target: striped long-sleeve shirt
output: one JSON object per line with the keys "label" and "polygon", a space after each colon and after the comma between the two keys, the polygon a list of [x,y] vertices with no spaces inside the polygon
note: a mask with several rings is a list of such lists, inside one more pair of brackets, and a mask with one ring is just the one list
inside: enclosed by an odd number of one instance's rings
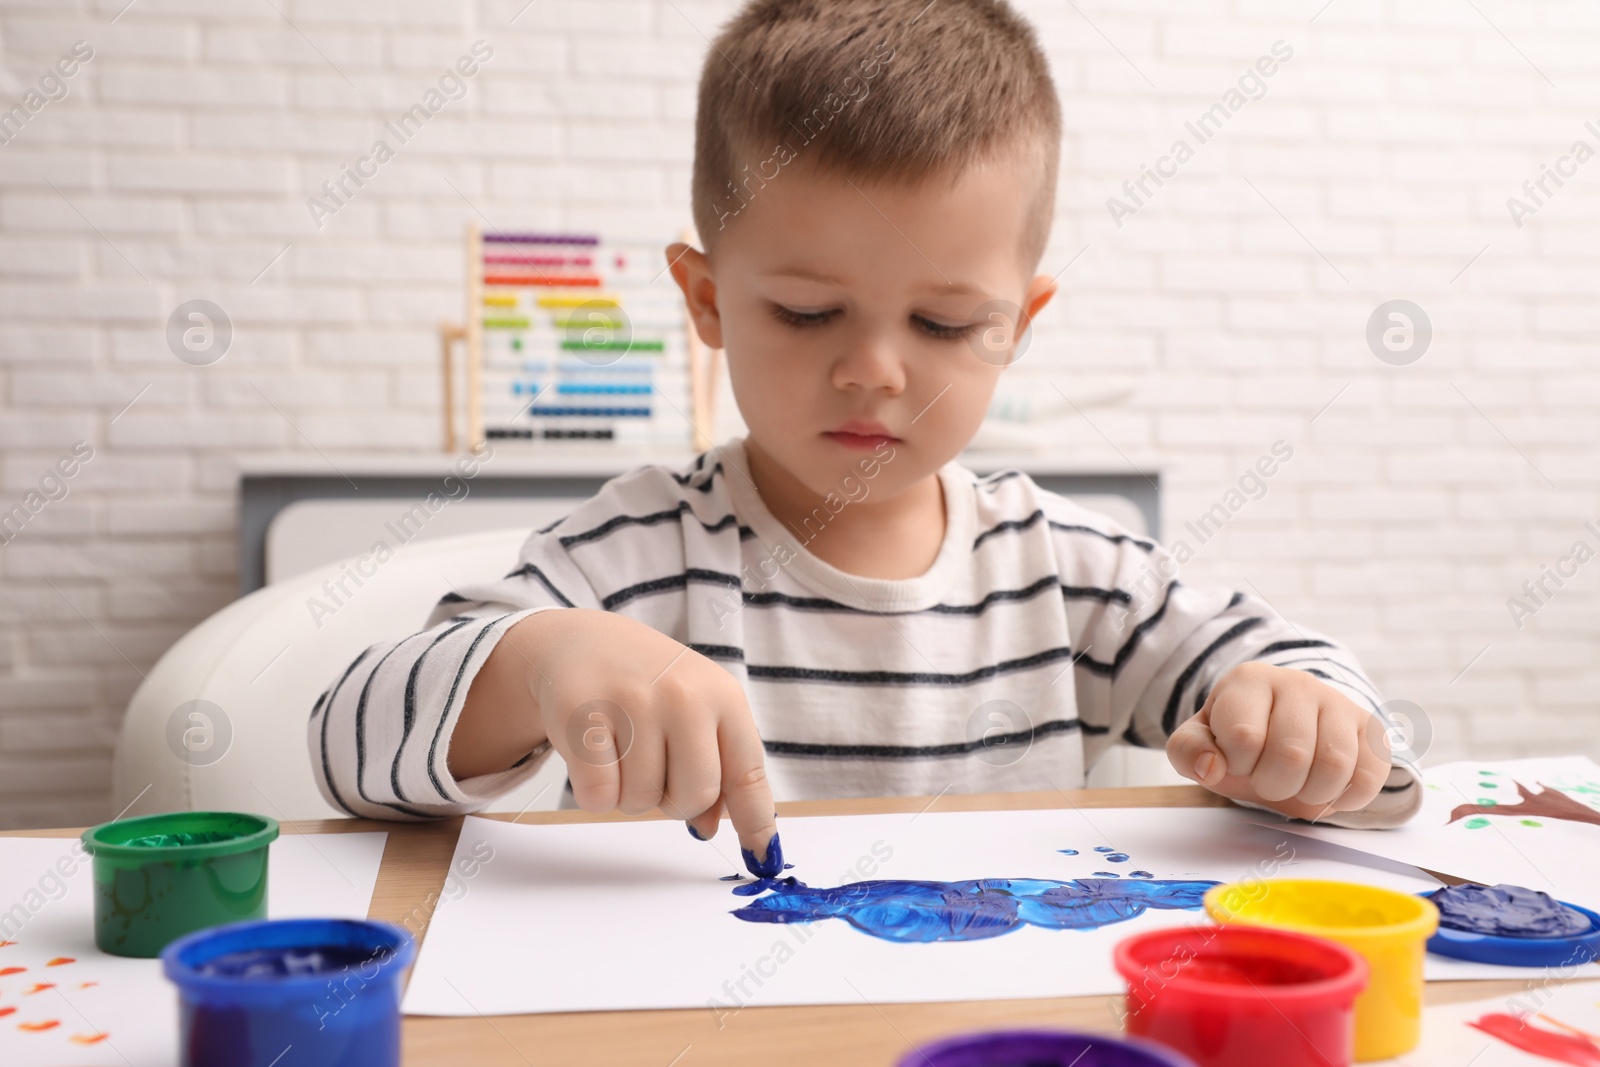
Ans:
{"label": "striped long-sleeve shirt", "polygon": [[[945,538],[931,567],[919,577],[891,580],[854,576],[832,566],[805,548],[845,499],[792,530],[767,510],[747,472],[742,439],[732,439],[677,471],[649,465],[617,477],[559,521],[530,535],[508,575],[446,594],[420,633],[368,648],[323,694],[310,715],[309,738],[316,778],[330,802],[351,814],[384,818],[442,816],[476,810],[533,775],[548,755],[548,742],[508,772],[457,781],[446,768],[450,737],[475,674],[506,630],[535,611],[574,608],[610,610],[643,622],[722,665],[741,682],[765,747],[768,777],[776,799],[1079,788],[1090,765],[1113,743],[1160,747],[1175,727],[1199,710],[1216,680],[1235,665],[1254,660],[1310,672],[1377,713],[1380,699],[1350,651],[1277,616],[1259,597],[1183,584],[1168,551],[1010,470],[980,478],[954,460],[939,470],[947,516]],[[1420,804],[1420,784],[1409,768],[1397,764],[1382,795],[1369,808],[1328,818],[1349,825],[1398,825]]]}

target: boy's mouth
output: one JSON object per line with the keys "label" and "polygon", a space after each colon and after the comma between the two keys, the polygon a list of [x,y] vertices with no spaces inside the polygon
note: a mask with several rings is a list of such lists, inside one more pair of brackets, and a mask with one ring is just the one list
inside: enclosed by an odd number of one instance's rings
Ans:
{"label": "boy's mouth", "polygon": [[880,423],[861,420],[850,420],[831,430],[824,432],[824,436],[850,449],[863,450],[877,449],[882,443],[899,441]]}

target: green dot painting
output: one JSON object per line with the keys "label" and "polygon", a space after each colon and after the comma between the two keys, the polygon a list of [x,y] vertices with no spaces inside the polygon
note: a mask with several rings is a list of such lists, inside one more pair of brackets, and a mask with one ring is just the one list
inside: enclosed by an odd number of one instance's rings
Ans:
{"label": "green dot painting", "polygon": [[1544,824],[1536,820],[1530,819],[1523,819],[1519,821],[1521,825],[1532,827],[1540,827]]}
{"label": "green dot painting", "polygon": [[1494,799],[1490,798],[1479,798],[1478,802],[1480,806],[1488,807],[1497,806],[1498,802]]}
{"label": "green dot painting", "polygon": [[1475,817],[1466,821],[1465,826],[1469,829],[1478,829],[1490,826],[1488,818],[1479,817]]}

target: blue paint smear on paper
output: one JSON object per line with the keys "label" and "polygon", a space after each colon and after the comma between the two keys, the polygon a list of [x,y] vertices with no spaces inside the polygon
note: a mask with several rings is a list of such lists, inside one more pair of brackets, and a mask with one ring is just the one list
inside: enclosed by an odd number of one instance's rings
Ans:
{"label": "blue paint smear on paper", "polygon": [[1115,849],[1109,846],[1096,846],[1094,850],[1099,853],[1112,853],[1116,851]]}
{"label": "blue paint smear on paper", "polygon": [[957,881],[870,880],[837,887],[809,887],[795,878],[764,878],[733,888],[734,894],[758,897],[731,913],[745,921],[791,924],[838,918],[873,937],[896,942],[968,941],[996,937],[1029,925],[1050,929],[1094,929],[1131,919],[1149,910],[1199,910],[1205,891],[1220,883],[1212,881],[1120,881],[1113,876],[1107,880],[986,879]]}
{"label": "blue paint smear on paper", "polygon": [[1079,855],[1078,850],[1072,849],[1062,849],[1057,851],[1061,854],[1069,856],[1075,856]]}

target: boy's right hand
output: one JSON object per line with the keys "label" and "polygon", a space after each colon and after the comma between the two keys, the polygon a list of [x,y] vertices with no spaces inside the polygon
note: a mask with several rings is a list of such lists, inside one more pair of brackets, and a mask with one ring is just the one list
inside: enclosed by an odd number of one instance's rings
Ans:
{"label": "boy's right hand", "polygon": [[566,762],[576,804],[585,811],[638,814],[657,809],[685,821],[698,838],[713,837],[726,809],[752,873],[776,877],[783,869],[772,794],[765,774],[764,749],[743,689],[724,668],[644,623],[603,610],[564,608],[539,612],[518,622],[501,639],[473,683],[452,740],[451,773],[476,773],[473,748],[496,733],[502,750],[509,739],[516,759],[547,739]]}

